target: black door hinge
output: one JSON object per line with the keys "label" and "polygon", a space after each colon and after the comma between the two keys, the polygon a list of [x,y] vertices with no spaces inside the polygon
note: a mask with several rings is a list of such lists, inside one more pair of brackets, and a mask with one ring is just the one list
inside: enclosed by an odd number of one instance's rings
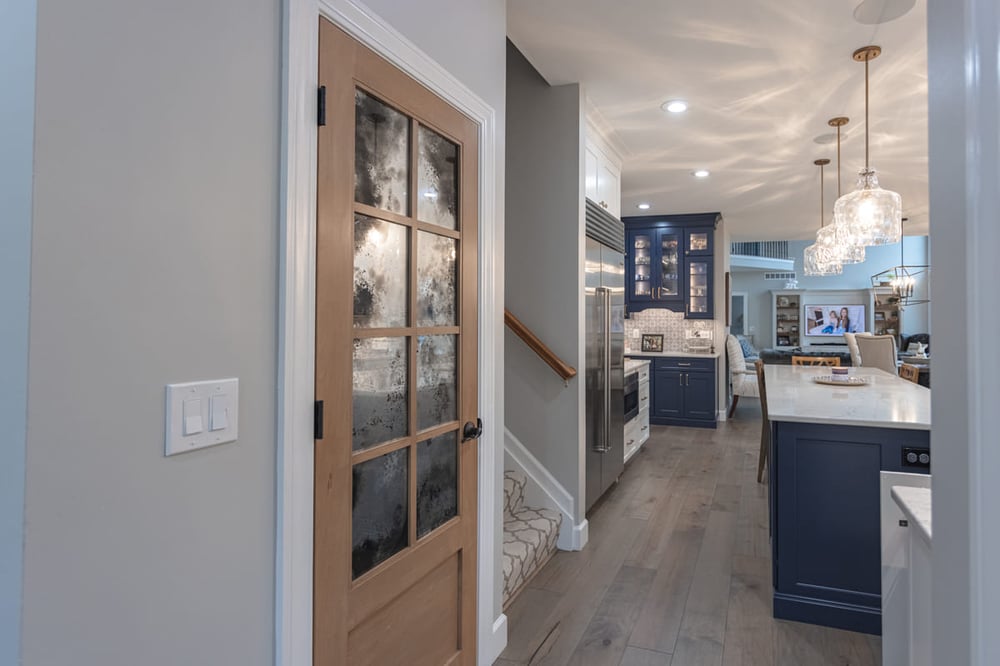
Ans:
{"label": "black door hinge", "polygon": [[326,86],[319,86],[317,102],[318,126],[326,126]]}
{"label": "black door hinge", "polygon": [[314,404],[314,439],[319,440],[323,439],[323,428],[324,404],[322,400],[317,400]]}

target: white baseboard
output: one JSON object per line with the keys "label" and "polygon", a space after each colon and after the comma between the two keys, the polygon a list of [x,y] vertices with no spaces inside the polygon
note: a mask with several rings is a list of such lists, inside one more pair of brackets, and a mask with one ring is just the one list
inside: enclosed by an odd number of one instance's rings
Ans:
{"label": "white baseboard", "polygon": [[572,525],[572,529],[562,529],[559,536],[557,547],[562,550],[578,551],[583,549],[589,540],[589,523],[585,518],[580,524]]}
{"label": "white baseboard", "polygon": [[721,422],[727,420],[727,415],[728,413],[726,409],[722,409],[717,411],[717,420]]}
{"label": "white baseboard", "polygon": [[557,545],[560,550],[581,550],[588,540],[588,522],[584,520],[578,524],[574,520],[576,502],[572,496],[510,431],[505,427],[505,468],[513,468],[525,474],[529,481],[525,489],[525,500],[528,505],[541,507],[559,511],[564,515]]}
{"label": "white baseboard", "polygon": [[492,664],[496,661],[507,645],[507,616],[501,613],[492,624],[492,631],[482,639],[479,648],[478,663],[484,666],[488,666]]}

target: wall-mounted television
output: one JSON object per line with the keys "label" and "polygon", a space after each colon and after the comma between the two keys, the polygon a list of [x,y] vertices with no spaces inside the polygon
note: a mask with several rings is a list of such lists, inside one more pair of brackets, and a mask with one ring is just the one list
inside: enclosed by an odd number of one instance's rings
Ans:
{"label": "wall-mounted television", "polygon": [[806,335],[813,336],[841,336],[846,332],[856,333],[865,332],[866,328],[865,305],[836,305],[830,304],[828,305],[806,305],[804,311],[806,322]]}

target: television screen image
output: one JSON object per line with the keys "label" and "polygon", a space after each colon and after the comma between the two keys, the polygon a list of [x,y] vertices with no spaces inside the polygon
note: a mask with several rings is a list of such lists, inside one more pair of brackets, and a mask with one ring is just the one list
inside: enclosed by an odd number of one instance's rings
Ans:
{"label": "television screen image", "polygon": [[865,331],[865,305],[806,305],[805,310],[807,336],[841,336],[844,332],[859,333]]}

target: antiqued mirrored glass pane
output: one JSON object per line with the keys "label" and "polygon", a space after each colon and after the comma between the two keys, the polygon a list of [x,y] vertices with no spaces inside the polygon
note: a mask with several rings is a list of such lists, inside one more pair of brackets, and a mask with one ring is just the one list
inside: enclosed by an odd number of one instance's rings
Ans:
{"label": "antiqued mirrored glass pane", "polygon": [[428,128],[421,126],[418,131],[418,183],[417,216],[419,220],[439,225],[451,229],[456,229],[458,197],[457,193],[458,179],[458,146]]}
{"label": "antiqued mirrored glass pane", "polygon": [[352,572],[355,579],[406,547],[408,539],[408,464],[409,448],[404,448],[356,465],[353,469],[352,504]]}
{"label": "antiqued mirrored glass pane", "polygon": [[354,235],[354,327],[402,327],[407,325],[408,283],[408,248],[406,227],[356,213]]}
{"label": "antiqued mirrored glass pane", "polygon": [[418,429],[422,430],[457,419],[456,379],[457,375],[456,335],[433,335],[418,337],[417,366],[417,412]]}
{"label": "antiqued mirrored glass pane", "polygon": [[430,326],[454,325],[458,322],[456,316],[457,302],[457,240],[431,233],[420,231],[418,235],[417,260],[417,326]]}
{"label": "antiqued mirrored glass pane", "polygon": [[458,470],[457,451],[457,432],[452,432],[418,443],[417,450],[417,532],[418,538],[425,535],[457,515]]}
{"label": "antiqued mirrored glass pane", "polygon": [[408,417],[408,394],[407,385],[408,371],[407,337],[355,339],[353,347],[353,419],[352,442],[354,451],[363,449],[407,435]]}
{"label": "antiqued mirrored glass pane", "polygon": [[409,118],[361,90],[355,90],[356,125],[355,130],[355,201],[403,215],[409,214],[408,193]]}

